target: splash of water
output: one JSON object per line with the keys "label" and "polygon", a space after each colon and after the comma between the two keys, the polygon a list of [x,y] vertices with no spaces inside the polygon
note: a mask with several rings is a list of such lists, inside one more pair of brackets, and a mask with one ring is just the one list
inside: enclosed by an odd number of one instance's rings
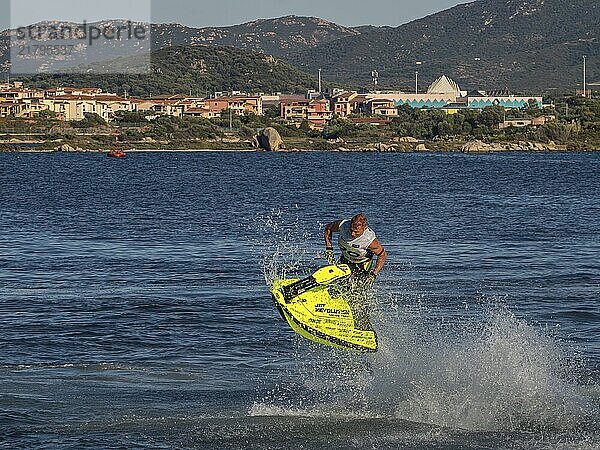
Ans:
{"label": "splash of water", "polygon": [[296,276],[314,269],[318,256],[314,251],[310,251],[307,245],[311,238],[312,230],[302,225],[297,211],[291,210],[274,209],[266,213],[257,215],[252,221],[253,228],[257,230],[257,236],[252,245],[258,254],[266,284],[271,285],[274,280]]}
{"label": "splash of water", "polygon": [[[297,338],[293,368],[278,377],[282,381],[263,399],[255,403],[250,412],[255,415],[283,415],[363,417],[382,417],[475,431],[575,430],[599,418],[598,396],[577,380],[581,362],[567,354],[569,349],[547,331],[516,317],[507,306],[494,301],[481,303],[477,312],[472,311],[468,320],[444,320],[444,311],[414,299],[395,298],[380,287],[377,295],[379,306],[372,319],[380,339],[380,351],[373,355],[360,355],[325,347]],[[267,285],[277,277],[295,276],[315,267],[317,255],[305,249],[310,234],[288,213],[276,210],[256,218],[265,233],[261,238],[263,271]]]}
{"label": "splash of water", "polygon": [[502,431],[517,431],[543,429],[572,429],[582,424],[595,414],[596,405],[576,379],[579,363],[567,357],[564,348],[546,332],[530,325],[518,318],[504,306],[483,310],[478,318],[462,325],[459,330],[433,325],[420,314],[431,314],[427,309],[403,317],[382,318],[379,324],[383,343],[375,361],[377,368],[371,389],[372,400],[385,404],[391,395],[399,400],[395,403],[395,415],[400,418],[418,422],[471,430]]}

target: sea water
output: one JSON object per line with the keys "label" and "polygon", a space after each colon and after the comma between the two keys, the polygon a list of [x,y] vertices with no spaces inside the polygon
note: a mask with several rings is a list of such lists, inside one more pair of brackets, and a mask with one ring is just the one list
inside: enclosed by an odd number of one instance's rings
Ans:
{"label": "sea water", "polygon": [[[600,447],[600,205],[600,155],[594,153],[484,154],[396,154],[138,153],[117,161],[100,154],[0,154],[0,445],[6,448],[278,448],[595,449]],[[279,317],[270,299],[268,283],[276,277],[306,275],[322,264],[324,224],[361,211],[365,212],[390,257],[375,287],[372,322],[379,335],[380,351],[373,355],[362,355],[319,346],[296,336]]]}

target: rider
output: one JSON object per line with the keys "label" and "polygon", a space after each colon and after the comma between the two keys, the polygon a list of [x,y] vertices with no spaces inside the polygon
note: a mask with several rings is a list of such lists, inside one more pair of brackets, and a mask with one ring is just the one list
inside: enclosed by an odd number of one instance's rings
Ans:
{"label": "rider", "polygon": [[[348,265],[354,274],[360,277],[365,277],[365,281],[372,284],[384,265],[387,258],[387,252],[379,242],[374,232],[368,226],[368,220],[363,213],[359,213],[350,220],[339,220],[326,225],[324,234],[326,246],[325,257],[330,264],[335,264],[335,257],[332,244],[332,235],[335,231],[339,233],[338,244],[342,252],[339,263]],[[373,268],[373,256],[377,256],[375,267]]]}

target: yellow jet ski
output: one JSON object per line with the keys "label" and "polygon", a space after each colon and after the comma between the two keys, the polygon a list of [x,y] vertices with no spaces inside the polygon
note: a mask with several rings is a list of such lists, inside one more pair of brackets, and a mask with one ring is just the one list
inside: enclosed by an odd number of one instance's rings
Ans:
{"label": "yellow jet ski", "polygon": [[351,269],[346,265],[334,265],[320,268],[312,275],[304,279],[284,279],[275,281],[271,290],[273,299],[277,308],[282,316],[294,331],[304,337],[320,344],[361,352],[376,352],[378,347],[377,336],[364,312],[355,300],[361,296],[354,295],[347,280],[351,277]]}

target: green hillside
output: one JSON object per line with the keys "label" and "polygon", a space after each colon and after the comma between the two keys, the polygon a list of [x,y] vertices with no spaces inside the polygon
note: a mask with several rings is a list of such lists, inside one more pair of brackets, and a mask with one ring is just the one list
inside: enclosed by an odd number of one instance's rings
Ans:
{"label": "green hillside", "polygon": [[302,70],[310,72],[322,67],[326,79],[368,85],[371,80],[371,71],[378,70],[382,87],[414,88],[415,71],[419,71],[424,86],[443,73],[449,75],[465,88],[494,89],[508,87],[514,90],[537,90],[546,94],[562,90],[573,91],[581,81],[583,54],[589,56],[589,81],[600,81],[600,4],[595,0],[482,0],[458,6],[395,28],[377,29],[330,43],[324,43],[313,49],[301,49],[288,59]]}
{"label": "green hillside", "polygon": [[218,91],[240,90],[250,92],[266,92],[305,93],[307,89],[316,88],[317,84],[315,78],[302,72],[288,64],[264,54],[227,47],[187,46],[179,46],[165,48],[152,53],[150,73],[142,75],[123,75],[119,73],[144,64],[143,60],[137,57],[117,59],[102,65],[101,70],[109,69],[118,74],[98,75],[65,74],[61,75],[39,75],[25,79],[28,85],[43,88],[55,86],[91,87],[99,87],[108,92],[124,93],[126,90],[130,95],[146,97],[151,95],[184,93],[203,96]]}

